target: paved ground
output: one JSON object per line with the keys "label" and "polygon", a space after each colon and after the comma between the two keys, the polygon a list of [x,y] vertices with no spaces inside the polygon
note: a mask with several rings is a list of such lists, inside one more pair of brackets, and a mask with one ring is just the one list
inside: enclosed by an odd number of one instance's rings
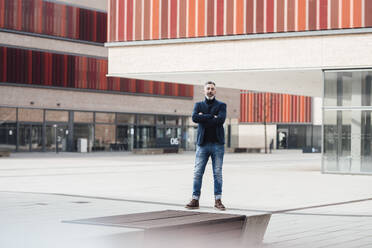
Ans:
{"label": "paved ground", "polygon": [[[135,247],[139,244],[140,234],[131,229],[62,223],[61,221],[93,217],[141,212],[150,210],[183,209],[183,205],[190,199],[194,153],[160,155],[134,155],[127,153],[105,153],[83,154],[72,153],[56,154],[20,153],[12,154],[12,158],[0,159],[0,247],[118,247],[122,247],[124,236],[127,247]],[[372,180],[370,176],[353,176],[320,174],[320,154],[303,154],[299,152],[281,152],[268,155],[260,154],[226,154],[224,169],[224,202],[229,209],[226,213],[241,213],[249,215],[268,212],[274,212],[264,240],[264,246],[276,248],[287,247],[372,247]],[[205,176],[201,201],[202,211],[213,211],[213,181],[209,165]]]}

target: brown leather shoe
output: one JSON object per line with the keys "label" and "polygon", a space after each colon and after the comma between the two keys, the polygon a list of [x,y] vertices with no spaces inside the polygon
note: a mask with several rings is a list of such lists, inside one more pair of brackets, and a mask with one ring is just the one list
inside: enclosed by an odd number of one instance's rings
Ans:
{"label": "brown leather shoe", "polygon": [[217,199],[219,200],[215,200],[215,203],[214,208],[222,211],[226,210],[225,206],[222,204],[221,199]]}
{"label": "brown leather shoe", "polygon": [[199,201],[195,199],[192,199],[185,207],[185,208],[190,209],[199,209]]}

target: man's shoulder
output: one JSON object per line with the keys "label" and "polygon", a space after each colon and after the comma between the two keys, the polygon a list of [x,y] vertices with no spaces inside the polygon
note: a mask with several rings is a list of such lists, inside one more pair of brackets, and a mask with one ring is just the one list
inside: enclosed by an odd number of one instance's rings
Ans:
{"label": "man's shoulder", "polygon": [[227,104],[223,102],[216,99],[216,102],[220,105],[225,105]]}

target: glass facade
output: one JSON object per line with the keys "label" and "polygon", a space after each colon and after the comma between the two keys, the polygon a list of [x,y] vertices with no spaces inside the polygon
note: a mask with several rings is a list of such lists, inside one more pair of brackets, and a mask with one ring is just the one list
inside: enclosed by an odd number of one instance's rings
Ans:
{"label": "glass facade", "polygon": [[323,168],[323,172],[342,173],[368,174],[372,173],[372,158],[371,154],[372,136],[372,125],[371,121],[372,111],[372,70],[344,71],[324,71],[324,82],[323,141],[323,154],[322,158]]}
{"label": "glass facade", "polygon": [[156,148],[194,150],[196,138],[196,126],[189,121],[190,117],[182,116],[157,115],[151,114],[118,113],[41,109],[0,107],[0,149],[5,149],[11,151],[29,152],[36,151],[63,152],[67,151],[71,152],[78,151],[78,147],[79,139],[86,139],[88,144],[87,151],[130,151],[134,149],[149,149]]}

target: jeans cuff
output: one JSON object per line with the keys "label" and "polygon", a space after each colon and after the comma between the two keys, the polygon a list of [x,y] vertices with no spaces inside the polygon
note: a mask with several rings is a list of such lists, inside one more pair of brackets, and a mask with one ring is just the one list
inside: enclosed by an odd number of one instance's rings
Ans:
{"label": "jeans cuff", "polygon": [[215,195],[215,200],[220,200],[222,196],[223,195]]}
{"label": "jeans cuff", "polygon": [[193,195],[192,198],[192,199],[197,200],[199,200],[200,196]]}

